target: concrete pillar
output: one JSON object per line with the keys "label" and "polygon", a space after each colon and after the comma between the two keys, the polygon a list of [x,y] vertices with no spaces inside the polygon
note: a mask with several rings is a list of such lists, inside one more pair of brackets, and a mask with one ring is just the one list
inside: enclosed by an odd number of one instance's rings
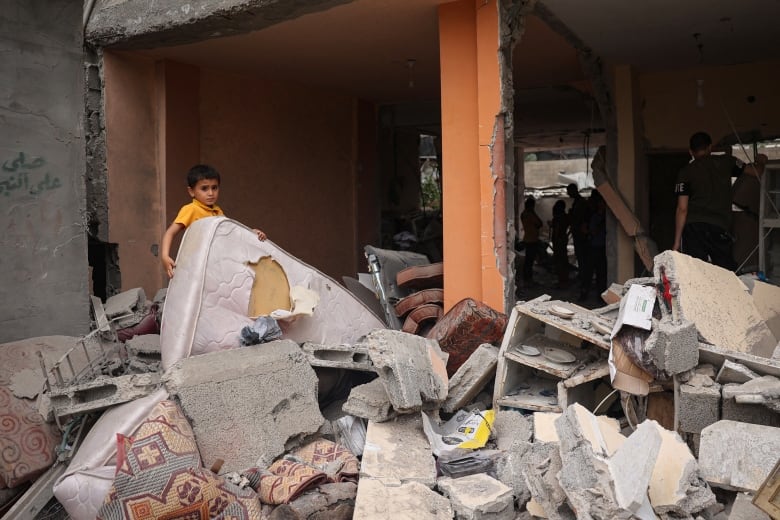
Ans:
{"label": "concrete pillar", "polygon": [[[630,65],[619,65],[614,68],[615,98],[615,103],[617,126],[617,187],[632,212],[636,210],[636,180],[642,150],[640,144],[641,139],[638,78]],[[635,276],[633,240],[618,225],[617,234],[617,268],[616,272],[617,282],[622,282]]]}
{"label": "concrete pillar", "polygon": [[445,310],[467,296],[479,300],[498,310],[504,311],[504,286],[506,281],[501,272],[501,263],[506,259],[506,217],[503,213],[506,206],[502,180],[505,161],[503,115],[501,111],[500,80],[498,56],[499,40],[498,8],[496,0],[480,2],[461,0],[439,6],[443,172],[444,270]]}

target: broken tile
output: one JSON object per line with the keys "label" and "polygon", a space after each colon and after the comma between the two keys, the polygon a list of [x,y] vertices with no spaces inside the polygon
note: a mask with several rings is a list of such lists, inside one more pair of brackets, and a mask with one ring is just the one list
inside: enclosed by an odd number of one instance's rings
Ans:
{"label": "broken tile", "polygon": [[381,482],[373,479],[361,477],[359,482],[354,514],[354,520],[395,520],[404,519],[427,520],[452,520],[454,516],[449,500],[419,482],[408,482],[396,485],[385,485]]}
{"label": "broken tile", "polygon": [[672,286],[675,307],[680,313],[680,317],[694,323],[700,335],[709,343],[732,350],[749,353],[765,357],[771,356],[777,342],[760,313],[750,294],[746,292],[740,279],[732,272],[709,263],[674,251],[665,251],[655,257],[654,273],[657,280],[661,278],[661,269],[663,269]]}
{"label": "broken tile", "polygon": [[490,380],[494,379],[499,349],[491,344],[485,343],[478,347],[458,370],[450,380],[447,398],[441,408],[448,413],[453,413],[472,402],[472,401]]}
{"label": "broken tile", "polygon": [[224,459],[223,472],[240,471],[258,464],[268,465],[302,436],[316,432],[324,422],[317,401],[317,376],[295,341],[283,340],[259,345],[221,351],[189,357],[176,362],[164,375],[166,387],[179,397],[184,412],[191,421],[203,461],[207,466],[217,459]]}
{"label": "broken tile", "polygon": [[432,489],[436,481],[436,468],[430,444],[422,429],[422,418],[416,414],[399,417],[396,421],[378,423],[369,421],[360,473],[361,479],[368,478],[380,481],[388,485],[410,482],[418,482]]}
{"label": "broken tile", "polygon": [[555,422],[561,414],[552,412],[537,412],[533,414],[533,426],[534,442],[559,442],[558,436],[555,427]]}
{"label": "broken tile", "polygon": [[780,452],[780,428],[722,420],[709,426],[702,431],[699,452],[699,463],[702,476],[713,486],[734,490],[756,492],[771,471]]}
{"label": "broken tile", "polygon": [[515,518],[512,490],[501,482],[483,473],[454,479],[447,477],[441,477],[436,485],[445,496],[449,497],[455,518],[461,520],[511,520]]}
{"label": "broken tile", "polygon": [[690,433],[700,433],[705,427],[714,423],[720,419],[721,386],[706,375],[695,374],[684,384],[680,385],[678,404],[679,430]]}
{"label": "broken tile", "polygon": [[349,397],[341,409],[346,413],[375,422],[383,422],[394,418],[397,414],[391,404],[383,383],[380,379],[376,378],[368,383],[353,387],[350,392]]}
{"label": "broken tile", "polygon": [[365,341],[370,357],[383,384],[394,409],[401,413],[405,413],[422,410],[424,402],[440,404],[446,399],[448,386],[445,364],[446,356],[434,341],[414,335],[387,329],[377,329],[367,335]]}

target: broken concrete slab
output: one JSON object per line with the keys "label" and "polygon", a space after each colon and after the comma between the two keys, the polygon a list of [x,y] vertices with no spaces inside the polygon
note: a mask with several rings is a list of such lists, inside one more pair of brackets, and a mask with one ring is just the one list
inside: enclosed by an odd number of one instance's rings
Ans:
{"label": "broken concrete slab", "polygon": [[649,497],[654,510],[659,514],[673,514],[683,517],[696,513],[714,504],[716,500],[714,494],[706,483],[701,477],[697,462],[687,445],[676,432],[670,431],[663,428],[658,428],[662,442],[649,485]]}
{"label": "broken concrete slab", "polygon": [[446,356],[435,341],[399,331],[378,328],[367,335],[365,341],[371,359],[390,399],[393,408],[400,413],[408,413],[421,410],[424,403],[434,403],[439,405],[447,398],[448,380],[446,369]]}
{"label": "broken concrete slab", "polygon": [[423,431],[421,417],[417,415],[400,416],[396,421],[378,423],[369,421],[360,472],[361,482],[363,478],[374,479],[390,486],[408,482],[418,482],[432,489],[436,481],[436,468],[430,444]]}
{"label": "broken concrete slab", "polygon": [[670,281],[673,298],[673,313],[679,313],[678,317],[693,322],[701,336],[709,343],[740,352],[745,352],[764,357],[770,357],[777,343],[771,331],[765,322],[751,296],[745,290],[744,285],[733,272],[675,251],[665,251],[654,258],[654,274],[657,280],[662,279],[661,270]]}
{"label": "broken concrete slab", "polygon": [[144,373],[113,377],[99,375],[94,379],[85,383],[62,386],[52,386],[48,394],[51,407],[56,416],[60,417],[104,410],[110,407],[138,399],[151,394],[161,386],[161,378],[159,373]]}
{"label": "broken concrete slab", "polygon": [[566,495],[561,487],[557,477],[562,467],[562,462],[559,443],[551,442],[536,442],[525,452],[521,465],[522,473],[532,498],[526,505],[529,511],[536,506],[542,511],[536,511],[534,515],[556,520],[572,520],[576,517],[566,501]]}
{"label": "broken concrete slab", "polygon": [[773,376],[763,376],[739,385],[728,385],[723,391],[723,397],[727,399],[734,398],[737,403],[744,404],[763,404],[773,410],[780,412],[780,379]]}
{"label": "broken concrete slab", "polygon": [[670,315],[658,320],[654,319],[651,333],[643,345],[643,351],[649,355],[654,365],[661,371],[669,376],[687,371],[695,367],[699,361],[698,342],[698,334],[695,324],[687,320],[673,321]]}
{"label": "broken concrete slab", "polygon": [[223,472],[240,471],[256,465],[268,465],[303,436],[317,432],[324,420],[319,409],[317,397],[317,376],[297,344],[290,339],[189,357],[176,362],[165,374],[164,381],[169,391],[178,396],[183,410],[191,422],[202,459],[207,466],[217,459],[224,459]]}
{"label": "broken concrete slab", "polygon": [[679,430],[690,433],[700,433],[702,429],[714,423],[720,419],[721,386],[706,375],[700,374],[693,374],[689,380],[680,386],[679,395],[677,402],[679,426]]}
{"label": "broken concrete slab", "polygon": [[716,377],[716,382],[721,384],[732,383],[744,383],[753,379],[760,377],[758,374],[742,364],[725,359]]}
{"label": "broken concrete slab", "polygon": [[722,420],[705,428],[701,433],[701,442],[699,450],[699,463],[702,476],[710,485],[732,490],[756,492],[772,470],[780,452],[780,428]]}
{"label": "broken concrete slab", "polygon": [[462,520],[512,520],[515,516],[512,489],[486,474],[482,473],[453,479],[448,477],[441,477],[437,484],[440,491],[450,499],[455,519]]}
{"label": "broken concrete slab", "polygon": [[449,382],[448,395],[441,408],[448,413],[452,413],[469,404],[495,375],[499,349],[488,343],[482,343],[469,357],[465,363],[460,366]]}
{"label": "broken concrete slab", "polygon": [[361,478],[359,482],[353,520],[378,520],[382,519],[391,520],[405,519],[426,520],[451,520],[454,515],[449,500],[419,482],[408,482],[396,485],[385,485],[381,482],[370,478]]}
{"label": "broken concrete slab", "polygon": [[144,316],[144,307],[146,303],[146,296],[143,288],[139,287],[131,289],[110,297],[106,301],[104,308],[105,313],[109,320],[114,323],[116,330],[138,324]]}
{"label": "broken concrete slab", "polygon": [[274,508],[270,515],[269,520],[310,519],[328,518],[326,520],[350,520],[354,513],[354,507],[357,490],[357,485],[352,482],[322,483],[314,489],[305,493],[289,503],[280,505]]}
{"label": "broken concrete slab", "polygon": [[752,503],[753,496],[745,493],[737,493],[734,503],[731,505],[731,509],[728,516],[728,520],[771,520],[771,518],[763,511]]}
{"label": "broken concrete slab", "polygon": [[663,430],[656,421],[644,420],[608,461],[613,480],[617,502],[621,507],[637,513],[646,506],[648,499],[648,487],[651,480],[662,441],[660,430]]}
{"label": "broken concrete slab", "polygon": [[300,346],[306,354],[312,366],[335,368],[350,370],[374,372],[374,368],[369,357],[367,348],[363,345],[325,345],[309,342],[305,342]]}
{"label": "broken concrete slab", "polygon": [[516,500],[519,506],[525,503],[532,497],[523,472],[526,453],[535,445],[530,442],[523,441],[519,441],[512,444],[510,449],[505,452],[502,457],[499,457],[496,462],[496,477],[504,484],[512,488]]}
{"label": "broken concrete slab", "polygon": [[125,346],[128,354],[132,356],[136,356],[140,358],[157,360],[158,362],[161,358],[161,353],[160,334],[145,334],[141,335],[135,336],[125,342]]}
{"label": "broken concrete slab", "polygon": [[496,439],[497,449],[506,451],[512,450],[514,445],[520,442],[530,442],[533,436],[533,429],[532,418],[523,414],[516,410],[507,409],[509,410],[500,410],[496,413],[493,425],[493,433]]}
{"label": "broken concrete slab", "polygon": [[366,419],[375,422],[383,422],[398,416],[391,404],[383,383],[380,379],[374,379],[368,383],[356,386],[351,389],[349,396],[342,409],[345,413]]}

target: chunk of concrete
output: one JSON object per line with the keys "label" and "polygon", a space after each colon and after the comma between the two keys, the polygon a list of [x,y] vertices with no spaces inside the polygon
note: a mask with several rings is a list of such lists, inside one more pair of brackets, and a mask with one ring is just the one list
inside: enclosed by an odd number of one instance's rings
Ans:
{"label": "chunk of concrete", "polygon": [[363,345],[328,345],[306,342],[300,346],[309,359],[311,366],[334,368],[358,371],[374,372],[374,368],[369,357],[367,348]]}
{"label": "chunk of concrete", "polygon": [[763,376],[739,385],[728,385],[723,391],[723,398],[734,398],[737,403],[748,404],[759,404],[770,405],[770,408],[775,409],[771,405],[775,402],[780,401],[780,379],[773,376]]}
{"label": "chunk of concrete", "polygon": [[144,359],[154,360],[158,361],[161,360],[161,347],[159,334],[145,334],[134,336],[125,342],[125,347],[129,355],[138,357]]}
{"label": "chunk of concrete", "polygon": [[640,511],[648,500],[648,489],[662,442],[660,431],[664,429],[655,421],[651,420],[644,420],[608,461],[612,475],[617,502],[623,508],[636,513]]}
{"label": "chunk of concrete", "polygon": [[780,428],[721,420],[705,428],[701,433],[701,442],[699,450],[699,463],[702,476],[710,485],[732,490],[756,492],[772,470],[780,452]]}
{"label": "chunk of concrete", "polygon": [[737,493],[734,503],[732,504],[730,512],[728,516],[728,520],[772,520],[764,511],[757,507],[752,502],[752,495],[744,493]]}
{"label": "chunk of concrete", "polygon": [[767,357],[772,355],[777,342],[758,309],[751,295],[747,293],[743,284],[733,272],[675,251],[665,251],[654,258],[654,273],[656,280],[660,279],[662,268],[671,285],[674,307],[679,313],[679,317],[694,323],[700,335],[709,343],[732,350]]}
{"label": "chunk of concrete", "polygon": [[381,482],[370,478],[360,478],[358,488],[353,520],[395,520],[404,519],[427,520],[452,520],[453,512],[449,500],[419,482],[410,482],[394,485],[385,485]]}
{"label": "chunk of concrete", "polygon": [[341,409],[346,413],[375,422],[382,422],[387,421],[393,418],[397,415],[391,404],[383,383],[378,379],[374,379],[368,383],[356,386],[351,389],[349,396]]}
{"label": "chunk of concrete", "polygon": [[495,375],[499,349],[488,343],[483,343],[472,353],[465,363],[460,366],[449,382],[448,395],[441,408],[448,413],[454,413],[471,402]]}
{"label": "chunk of concrete", "polygon": [[268,465],[303,436],[317,432],[324,420],[319,409],[317,397],[317,376],[296,343],[290,339],[189,357],[179,361],[166,372],[164,380],[169,391],[178,396],[184,412],[191,422],[203,461],[207,465],[220,458],[224,460],[223,472],[240,471],[255,465]]}
{"label": "chunk of concrete", "polygon": [[519,441],[512,444],[510,449],[497,459],[495,469],[496,477],[503,483],[513,489],[513,493],[518,505],[523,505],[532,497],[523,472],[526,453],[530,450],[533,445],[531,442]]}
{"label": "chunk of concrete", "polygon": [[440,491],[450,500],[455,520],[512,520],[515,516],[512,489],[486,474],[482,473],[457,478],[441,477],[437,484]]}
{"label": "chunk of concrete", "polygon": [[[559,443],[551,442],[535,442],[525,453],[522,460],[521,469],[532,498],[526,506],[529,510],[538,505],[544,517],[553,520],[574,520],[575,515],[566,501],[566,495],[559,483],[557,477],[562,467],[562,462]],[[540,511],[536,511],[535,516],[539,516]]]}
{"label": "chunk of concrete", "polygon": [[314,519],[321,518],[329,520],[350,520],[353,516],[357,489],[357,485],[352,482],[322,483],[314,489],[306,492],[294,500],[286,504],[282,504],[274,508],[268,519],[273,520],[305,519],[310,518]]}
{"label": "chunk of concrete", "polygon": [[437,472],[430,444],[423,431],[421,418],[417,415],[400,416],[396,421],[378,423],[369,421],[367,430],[360,472],[361,479],[368,478],[380,481],[388,486],[411,482],[418,482],[432,489],[435,484]]}
{"label": "chunk of concrete", "polygon": [[721,386],[706,375],[698,374],[693,374],[689,380],[680,386],[678,402],[679,431],[691,433],[700,433],[702,429],[714,423],[720,419]]}
{"label": "chunk of concrete", "polygon": [[424,403],[435,403],[439,405],[447,398],[448,378],[446,370],[446,356],[435,341],[399,331],[384,329],[378,329],[367,334],[365,342],[371,359],[390,399],[392,407],[400,413],[407,413],[421,410]]}
{"label": "chunk of concrete", "polygon": [[754,281],[753,287],[751,293],[754,302],[760,314],[773,334],[777,341],[780,341],[780,287],[759,281]]}
{"label": "chunk of concrete", "polygon": [[535,412],[533,415],[533,433],[535,442],[559,442],[558,436],[555,427],[555,421],[562,414],[553,412]]}
{"label": "chunk of concrete", "polygon": [[734,383],[744,383],[756,378],[760,377],[759,375],[747,367],[739,363],[725,359],[717,375],[716,380],[719,384]]}
{"label": "chunk of concrete", "polygon": [[780,427],[780,413],[774,413],[763,404],[742,403],[738,403],[734,397],[725,397],[730,394],[729,387],[740,386],[736,384],[727,384],[722,387],[724,397],[721,402],[721,419],[769,426]]}
{"label": "chunk of concrete", "polygon": [[511,450],[516,443],[523,442],[530,442],[533,436],[533,432],[532,417],[521,414],[518,410],[499,410],[495,415],[495,419],[493,425],[493,434],[495,435],[497,448],[504,451]]}
{"label": "chunk of concrete", "polygon": [[657,320],[653,320],[652,332],[643,345],[643,349],[649,356],[655,366],[661,371],[670,376],[690,370],[697,365],[699,356],[698,349],[698,333],[695,324],[686,320],[674,322],[670,316]]}
{"label": "chunk of concrete", "polygon": [[654,510],[659,514],[673,514],[682,517],[686,517],[711,506],[716,502],[715,497],[708,485],[701,477],[697,462],[687,445],[676,432],[670,431],[663,428],[658,428],[662,442],[649,484],[649,497]]}
{"label": "chunk of concrete", "polygon": [[146,300],[146,296],[142,287],[137,287],[117,294],[108,298],[104,306],[104,310],[108,318],[115,319],[124,315],[130,315],[145,305]]}
{"label": "chunk of concrete", "polygon": [[60,417],[104,410],[110,407],[138,399],[151,394],[161,386],[160,373],[143,373],[115,377],[99,376],[89,382],[61,387],[53,386],[49,393],[50,404],[56,417]]}

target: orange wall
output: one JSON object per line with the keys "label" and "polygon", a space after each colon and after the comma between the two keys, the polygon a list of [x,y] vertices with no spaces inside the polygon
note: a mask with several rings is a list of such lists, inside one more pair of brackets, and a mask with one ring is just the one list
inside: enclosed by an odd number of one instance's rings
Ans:
{"label": "orange wall", "polygon": [[[649,148],[687,150],[689,136],[698,130],[708,131],[716,143],[724,137],[734,140],[729,118],[739,134],[759,130],[763,136],[780,136],[780,98],[777,94],[780,89],[780,62],[762,63],[717,67],[702,67],[694,69],[645,73],[640,76],[640,91],[644,106],[643,115],[644,129]],[[703,79],[704,107],[696,107],[696,79]],[[747,97],[755,95],[755,102],[749,103]]]}
{"label": "orange wall", "polygon": [[107,164],[108,175],[107,182],[108,193],[109,241],[117,244],[123,291],[139,286],[143,287],[148,297],[152,298],[161,285],[161,272],[158,257],[153,254],[153,247],[160,242],[161,192],[157,169],[157,121],[156,76],[154,62],[126,53],[105,51],[104,56],[105,101]]}
{"label": "orange wall", "polygon": [[200,98],[201,160],[218,168],[223,178],[219,202],[228,216],[249,226],[263,229],[273,241],[294,255],[339,280],[342,275],[354,276],[358,269],[356,251],[363,246],[356,242],[356,160],[355,132],[357,105],[350,96],[316,90],[311,87],[279,83],[254,77],[202,70],[200,80]]}

